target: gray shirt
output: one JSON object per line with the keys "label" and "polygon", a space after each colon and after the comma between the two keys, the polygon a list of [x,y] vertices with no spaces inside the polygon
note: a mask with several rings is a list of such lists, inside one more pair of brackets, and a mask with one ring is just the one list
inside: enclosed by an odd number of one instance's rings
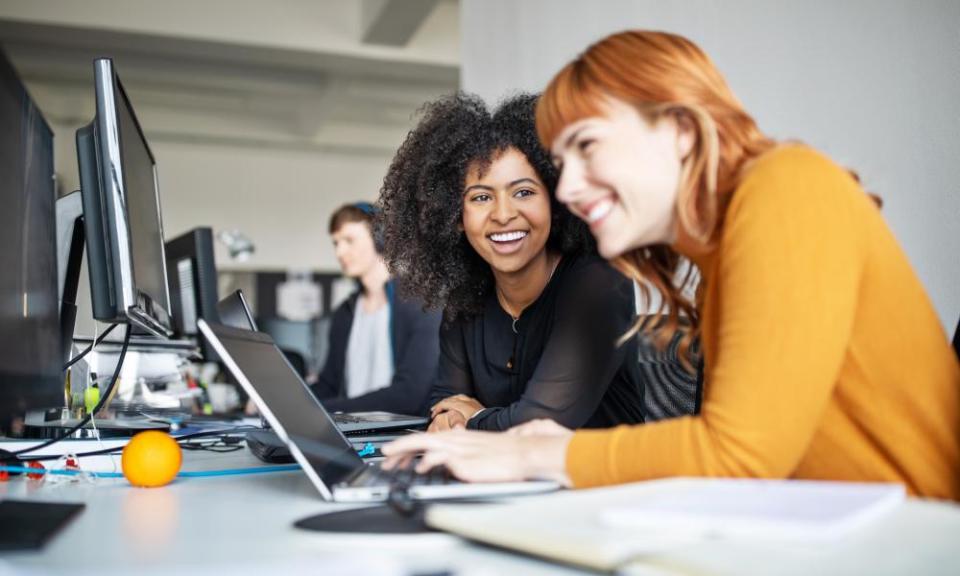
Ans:
{"label": "gray shirt", "polygon": [[364,300],[362,296],[357,303],[347,347],[345,373],[347,398],[353,398],[389,386],[393,378],[394,370],[389,329],[389,306],[385,305],[373,312],[365,312],[364,307]]}

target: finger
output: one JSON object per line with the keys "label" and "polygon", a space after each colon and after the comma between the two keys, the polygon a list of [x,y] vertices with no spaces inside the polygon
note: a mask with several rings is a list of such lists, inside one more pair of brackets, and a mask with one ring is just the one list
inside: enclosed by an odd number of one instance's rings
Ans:
{"label": "finger", "polygon": [[476,456],[472,458],[454,457],[448,458],[444,465],[451,475],[459,480],[466,482],[486,482],[498,480],[501,473],[497,468],[491,468],[492,463],[488,460]]}
{"label": "finger", "polygon": [[396,456],[391,456],[384,459],[381,464],[381,468],[386,470],[390,470],[394,468],[399,464],[403,457],[404,456],[398,456],[394,455]]}
{"label": "finger", "polygon": [[406,469],[411,467],[412,463],[416,456],[412,454],[405,454],[397,457],[397,467],[401,469]]}
{"label": "finger", "polygon": [[453,396],[449,396],[437,402],[431,406],[431,412],[440,412],[446,409],[445,406],[452,400],[457,398],[457,395]]}
{"label": "finger", "polygon": [[439,413],[448,410],[451,403],[450,399],[444,399],[439,402],[433,406],[432,411],[434,414]]}
{"label": "finger", "polygon": [[449,429],[449,419],[445,412],[433,420],[429,428],[428,427],[428,432],[434,433],[444,431]]}
{"label": "finger", "polygon": [[445,412],[463,412],[464,408],[464,404],[455,400],[445,403],[442,410]]}
{"label": "finger", "polygon": [[420,433],[415,433],[400,438],[383,446],[381,452],[386,456],[407,453],[424,451],[436,447],[442,446],[444,442],[436,440],[447,433],[428,434]]}
{"label": "finger", "polygon": [[424,474],[436,467],[441,466],[445,466],[449,456],[444,450],[435,450],[423,454],[415,469],[416,473]]}
{"label": "finger", "polygon": [[557,434],[567,430],[552,420],[546,419],[536,419],[507,430],[511,435],[518,436],[546,435]]}
{"label": "finger", "polygon": [[507,430],[507,434],[514,436],[524,436],[531,435],[537,428],[537,419],[514,427]]}
{"label": "finger", "polygon": [[403,454],[397,455],[384,460],[382,467],[389,463],[388,470],[394,468],[405,469],[409,467],[416,456],[410,453]]}
{"label": "finger", "polygon": [[455,414],[451,414],[447,419],[449,424],[452,429],[465,429],[468,418],[459,412]]}

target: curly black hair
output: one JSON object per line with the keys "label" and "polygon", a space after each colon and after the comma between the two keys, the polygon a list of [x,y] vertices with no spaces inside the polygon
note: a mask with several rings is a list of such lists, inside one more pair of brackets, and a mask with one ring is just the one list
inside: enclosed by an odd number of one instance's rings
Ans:
{"label": "curly black hair", "polygon": [[552,214],[551,233],[546,244],[549,250],[568,255],[596,250],[587,226],[557,201],[554,194],[559,174],[538,139],[535,127],[536,94],[522,94],[505,100],[491,113],[479,96],[457,93],[425,105],[420,111],[422,118],[416,128],[409,133],[393,160],[384,181],[378,201],[385,245],[384,257],[392,274],[401,279],[401,291],[423,301],[427,308],[443,309],[447,321],[471,317],[482,311],[485,300],[495,285],[490,266],[475,252],[458,226],[462,221],[462,199],[468,168],[476,161],[482,174],[501,153],[512,148],[522,152],[550,193]]}

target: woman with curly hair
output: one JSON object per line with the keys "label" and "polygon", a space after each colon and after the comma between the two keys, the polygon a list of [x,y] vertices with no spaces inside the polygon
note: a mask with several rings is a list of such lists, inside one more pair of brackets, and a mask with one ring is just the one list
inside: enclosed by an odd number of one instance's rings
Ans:
{"label": "woman with curly hair", "polygon": [[431,431],[460,428],[500,431],[536,418],[547,418],[569,427],[599,427],[643,422],[643,389],[638,372],[636,342],[617,345],[618,338],[631,326],[635,308],[632,284],[597,256],[587,228],[552,197],[558,174],[536,136],[534,120],[536,96],[524,95],[506,101],[492,114],[479,98],[459,93],[425,106],[423,118],[401,146],[386,176],[379,201],[385,240],[384,256],[394,274],[404,279],[405,290],[431,307],[444,309],[439,375],[432,392]]}
{"label": "woman with curly hair", "polygon": [[[551,81],[538,106],[537,127],[562,173],[556,196],[589,224],[601,255],[614,260],[622,271],[657,284],[670,311],[659,331],[662,338],[678,332],[681,312],[693,322],[685,338],[699,331],[705,356],[704,397],[699,415],[604,430],[567,430],[550,421],[530,422],[503,435],[461,431],[409,436],[383,448],[389,467],[405,454],[424,451],[418,470],[442,464],[465,480],[509,480],[550,477],[579,488],[675,476],[742,477],[901,483],[911,495],[960,501],[960,366],[926,292],[878,209],[851,175],[823,154],[804,145],[779,143],[763,134],[705,53],[688,39],[664,32],[630,31],[604,38],[568,65]],[[680,254],[693,261],[703,277],[695,299],[674,283]]]}

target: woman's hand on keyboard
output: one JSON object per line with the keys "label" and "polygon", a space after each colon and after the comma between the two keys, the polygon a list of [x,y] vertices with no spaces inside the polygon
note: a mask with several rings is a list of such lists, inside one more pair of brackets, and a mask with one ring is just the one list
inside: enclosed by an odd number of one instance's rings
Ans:
{"label": "woman's hand on keyboard", "polygon": [[566,449],[573,432],[568,430],[564,434],[554,428],[550,434],[513,434],[458,430],[447,431],[430,434],[415,434],[406,436],[382,447],[382,453],[388,457],[382,464],[386,470],[408,461],[411,455],[421,453],[421,458],[416,467],[417,472],[425,472],[437,466],[445,466],[457,478],[464,481],[485,482],[519,481],[529,479],[546,479],[555,480],[565,485],[571,485],[565,470]]}

